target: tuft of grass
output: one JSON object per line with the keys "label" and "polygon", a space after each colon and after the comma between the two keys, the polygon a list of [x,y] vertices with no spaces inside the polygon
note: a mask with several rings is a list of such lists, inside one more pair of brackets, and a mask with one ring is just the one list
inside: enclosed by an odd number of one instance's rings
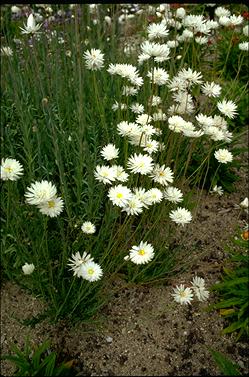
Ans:
{"label": "tuft of grass", "polygon": [[239,239],[234,239],[233,242],[240,249],[228,250],[229,254],[228,262],[230,266],[224,268],[224,272],[222,276],[222,282],[214,285],[211,289],[218,293],[219,300],[217,303],[210,306],[210,309],[214,309],[219,310],[221,316],[227,318],[229,325],[223,330],[223,334],[228,334],[233,332],[237,332],[237,340],[244,336],[248,336],[249,330],[249,318],[248,314],[249,306],[249,257],[246,253],[248,248],[248,241]]}

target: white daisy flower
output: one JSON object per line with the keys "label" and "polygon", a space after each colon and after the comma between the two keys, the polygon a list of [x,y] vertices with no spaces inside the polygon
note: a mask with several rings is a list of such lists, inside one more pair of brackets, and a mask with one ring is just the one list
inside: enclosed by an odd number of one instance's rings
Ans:
{"label": "white daisy flower", "polygon": [[87,221],[83,223],[81,227],[82,232],[86,234],[94,234],[96,231],[96,227],[92,222],[88,221]]}
{"label": "white daisy flower", "polygon": [[146,41],[142,43],[141,48],[142,53],[138,58],[139,64],[140,64],[144,61],[150,59],[151,57],[154,58],[155,62],[159,63],[167,60],[170,59],[170,48],[166,45],[168,44],[160,44],[148,41]]}
{"label": "white daisy flower", "polygon": [[240,15],[237,16],[234,14],[230,16],[230,21],[231,25],[236,26],[237,26],[243,23],[243,19],[244,20],[242,16]]}
{"label": "white daisy flower", "polygon": [[119,75],[124,78],[128,79],[132,84],[139,87],[142,85],[143,85],[143,80],[141,76],[140,78],[138,71],[136,67],[130,64],[110,64],[108,69],[107,70],[111,75],[115,75],[115,74]]}
{"label": "white daisy flower", "polygon": [[31,186],[27,188],[27,192],[25,193],[26,201],[28,204],[35,205],[39,205],[43,203],[47,202],[51,200],[56,196],[57,190],[55,186],[52,183],[45,180],[40,181],[42,182],[36,182],[32,184],[31,185]]}
{"label": "white daisy flower", "polygon": [[136,123],[137,123],[144,126],[148,124],[152,121],[152,117],[148,114],[144,114],[146,113],[139,115],[136,119]]}
{"label": "white daisy flower", "polygon": [[178,74],[179,78],[184,81],[186,81],[188,84],[188,86],[196,84],[201,84],[202,82],[202,76],[201,72],[194,71],[190,68],[187,69],[183,68]]}
{"label": "white daisy flower", "polygon": [[80,277],[81,275],[80,270],[82,265],[87,262],[89,261],[93,261],[93,257],[92,259],[91,256],[85,252],[84,251],[82,257],[79,252],[76,252],[76,253],[72,255],[71,259],[69,259],[69,263],[67,264],[71,267],[70,270],[72,270],[74,272],[73,276],[75,276]]}
{"label": "white daisy flower", "polygon": [[118,134],[124,137],[127,136],[135,135],[139,135],[141,131],[139,126],[135,123],[130,122],[129,124],[127,121],[121,121],[117,126],[117,130]]}
{"label": "white daisy flower", "polygon": [[103,148],[100,153],[105,160],[109,161],[113,159],[118,158],[119,150],[119,149],[115,147],[115,145],[110,143],[104,147]]}
{"label": "white daisy flower", "polygon": [[122,95],[127,96],[132,96],[137,94],[138,92],[138,88],[133,86],[124,86],[123,88]]}
{"label": "white daisy flower", "polygon": [[218,108],[221,113],[228,117],[232,119],[237,115],[237,105],[233,102],[229,100],[228,101],[224,99],[222,102],[218,102],[217,105]]}
{"label": "white daisy flower", "polygon": [[1,164],[0,170],[1,172],[1,179],[4,180],[9,180],[14,181],[20,178],[21,175],[23,175],[23,168],[22,166],[17,160],[9,158],[5,158],[7,159],[2,159]]}
{"label": "white daisy flower", "polygon": [[209,295],[209,291],[205,289],[205,280],[202,278],[195,276],[192,281],[191,283],[193,288],[193,290],[199,301],[204,301],[208,299]]}
{"label": "white daisy flower", "polygon": [[151,204],[153,204],[161,202],[163,198],[163,193],[157,188],[152,188],[146,192],[146,200]]}
{"label": "white daisy flower", "polygon": [[144,107],[143,105],[138,103],[135,103],[131,105],[130,108],[133,113],[138,114],[142,114],[144,111]]}
{"label": "white daisy flower", "polygon": [[233,156],[231,152],[230,152],[226,149],[221,149],[217,150],[214,154],[215,158],[221,163],[225,163],[225,164],[232,161],[233,160]]}
{"label": "white daisy flower", "polygon": [[186,14],[186,10],[182,7],[178,8],[177,7],[176,13],[176,17],[182,19],[184,18]]}
{"label": "white daisy flower", "polygon": [[137,215],[141,213],[142,213],[144,205],[142,201],[135,195],[132,195],[132,196],[128,201],[126,205],[122,210],[123,211],[124,211],[129,215]]}
{"label": "white daisy flower", "polygon": [[232,25],[231,22],[230,18],[226,16],[221,16],[218,21],[220,25],[225,26],[230,26]]}
{"label": "white daisy flower", "polygon": [[241,44],[240,42],[238,46],[240,50],[245,51],[249,51],[249,42],[242,42]]}
{"label": "white daisy flower", "polygon": [[99,181],[105,184],[111,184],[116,179],[115,170],[111,167],[107,166],[103,166],[97,165],[94,174],[95,178]]}
{"label": "white daisy flower", "polygon": [[36,21],[32,13],[28,17],[26,26],[24,23],[24,28],[20,27],[22,35],[23,34],[33,34],[37,33],[40,28],[41,28],[41,24],[36,24]]}
{"label": "white daisy flower", "polygon": [[192,284],[193,287],[204,287],[205,285],[205,281],[204,279],[197,276],[195,276],[192,280],[191,284]]}
{"label": "white daisy flower", "polygon": [[112,110],[115,111],[119,110],[118,109],[122,110],[126,110],[127,109],[127,105],[123,103],[118,103],[116,100],[115,102],[112,106]]}
{"label": "white daisy flower", "polygon": [[155,134],[156,134],[156,130],[153,126],[149,124],[144,124],[146,125],[141,125],[140,130],[142,135],[143,134],[147,138]]}
{"label": "white daisy flower", "polygon": [[32,274],[35,268],[34,264],[31,264],[25,263],[22,267],[23,272],[25,275],[29,275]]}
{"label": "white daisy flower", "polygon": [[63,200],[59,197],[54,197],[49,200],[38,205],[38,207],[41,213],[46,215],[50,217],[57,217],[63,210],[64,204]]}
{"label": "white daisy flower", "polygon": [[161,38],[165,38],[168,34],[169,32],[166,27],[165,24],[161,23],[159,24],[153,23],[149,25],[147,29],[149,41],[150,40]]}
{"label": "white daisy flower", "polygon": [[81,265],[78,275],[80,277],[91,282],[97,281],[98,280],[102,277],[103,273],[101,266],[93,261],[89,260]]}
{"label": "white daisy flower", "polygon": [[172,170],[168,167],[165,167],[165,165],[160,166],[159,164],[155,164],[153,169],[150,175],[153,181],[165,186],[169,185],[168,184],[173,182],[173,174]]}
{"label": "white daisy flower", "polygon": [[215,10],[215,15],[219,18],[223,16],[229,17],[231,14],[231,12],[227,9],[223,7],[219,6],[221,7],[217,7]]}
{"label": "white daisy flower", "polygon": [[137,246],[132,246],[129,256],[129,260],[136,264],[143,264],[147,263],[153,259],[154,255],[155,255],[153,246],[150,244],[146,242],[141,241],[139,245]]}
{"label": "white daisy flower", "polygon": [[9,57],[13,55],[13,51],[10,47],[6,46],[2,46],[4,47],[1,47],[1,55],[4,56],[9,56]]}
{"label": "white daisy flower", "polygon": [[134,173],[139,173],[143,175],[149,174],[152,171],[153,167],[153,162],[152,158],[148,155],[138,154],[138,156],[135,152],[135,154],[131,156],[128,160],[127,165],[128,169],[132,171]]}
{"label": "white daisy flower", "polygon": [[166,84],[166,83],[169,79],[169,75],[168,74],[164,69],[160,68],[154,68],[153,73],[152,71],[148,72],[147,76],[149,77],[151,82],[153,78],[153,83],[160,86]]}
{"label": "white daisy flower", "polygon": [[111,200],[113,204],[123,208],[126,207],[126,206],[131,198],[132,198],[132,194],[131,190],[127,187],[122,185],[119,185],[112,187],[109,189],[108,196],[110,200]]}
{"label": "white daisy flower", "polygon": [[144,207],[147,208],[148,208],[148,206],[152,204],[152,203],[149,196],[147,192],[144,188],[140,187],[134,189],[134,196],[138,198],[143,204]]}
{"label": "white daisy flower", "polygon": [[177,40],[170,40],[166,42],[167,46],[172,49],[178,47],[179,43]]}
{"label": "white daisy flower", "polygon": [[202,93],[209,97],[219,97],[219,96],[221,93],[221,89],[222,89],[220,85],[216,84],[213,82],[209,83],[208,81],[201,86]]}
{"label": "white daisy flower", "polygon": [[206,45],[208,42],[208,37],[202,36],[198,36],[200,37],[195,37],[196,44],[197,43],[200,45]]}
{"label": "white daisy flower", "polygon": [[116,180],[122,182],[126,182],[128,180],[129,176],[125,171],[123,167],[119,165],[113,165],[112,167],[115,172],[115,176]]}
{"label": "white daisy flower", "polygon": [[249,25],[248,24],[244,26],[243,29],[243,34],[248,37],[249,35]]}
{"label": "white daisy flower", "polygon": [[183,199],[183,195],[181,191],[177,188],[172,186],[168,186],[164,192],[164,198],[169,201],[173,203],[178,203],[182,201]]}
{"label": "white daisy flower", "polygon": [[89,51],[88,49],[84,54],[84,57],[87,69],[92,70],[100,70],[104,65],[104,55],[101,51],[100,49],[94,49],[94,48]]}
{"label": "white daisy flower", "polygon": [[175,115],[168,118],[169,128],[171,130],[178,133],[181,132],[184,127],[185,123],[185,121],[181,116]]}
{"label": "white daisy flower", "polygon": [[155,140],[149,139],[147,137],[145,144],[143,148],[143,150],[149,154],[151,154],[157,151],[158,151],[159,147],[159,142]]}
{"label": "white daisy flower", "polygon": [[179,285],[181,286],[176,286],[176,288],[173,288],[174,293],[172,295],[177,303],[184,304],[191,304],[191,302],[193,299],[193,293],[192,289],[187,287],[187,288],[182,284]]}
{"label": "white daisy flower", "polygon": [[214,185],[216,186],[214,186],[212,191],[209,192],[212,193],[216,193],[220,196],[223,195],[224,192],[222,187],[220,186]]}
{"label": "white daisy flower", "polygon": [[188,223],[192,220],[192,217],[191,212],[184,208],[179,207],[175,210],[172,210],[169,215],[170,219],[176,223],[181,225],[183,226]]}
{"label": "white daisy flower", "polygon": [[149,105],[151,101],[151,105],[152,107],[156,106],[159,106],[162,102],[162,101],[161,97],[153,95],[151,99],[151,96],[148,101],[148,103]]}

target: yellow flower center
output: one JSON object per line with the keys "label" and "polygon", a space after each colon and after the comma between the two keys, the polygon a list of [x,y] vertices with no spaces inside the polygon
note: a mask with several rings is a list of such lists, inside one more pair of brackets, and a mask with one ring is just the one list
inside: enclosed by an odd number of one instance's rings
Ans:
{"label": "yellow flower center", "polygon": [[123,194],[122,193],[118,193],[117,196],[117,198],[122,198],[123,196]]}
{"label": "yellow flower center", "polygon": [[94,269],[93,268],[89,268],[88,270],[88,274],[91,275],[95,274],[94,273]]}
{"label": "yellow flower center", "polygon": [[145,250],[144,249],[140,249],[142,250],[139,250],[138,254],[140,255],[144,255],[145,254]]}
{"label": "yellow flower center", "polygon": [[10,173],[14,170],[10,167],[5,167],[4,170],[6,173]]}
{"label": "yellow flower center", "polygon": [[52,199],[51,201],[48,201],[48,207],[50,208],[54,208],[55,207],[55,203]]}
{"label": "yellow flower center", "polygon": [[186,292],[184,291],[182,292],[180,292],[180,296],[184,298],[185,296],[186,298]]}

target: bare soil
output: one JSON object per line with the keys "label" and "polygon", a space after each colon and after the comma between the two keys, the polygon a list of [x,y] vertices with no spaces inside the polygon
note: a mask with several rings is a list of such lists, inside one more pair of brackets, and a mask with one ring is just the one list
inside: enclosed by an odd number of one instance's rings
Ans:
{"label": "bare soil", "polygon": [[[226,320],[216,311],[207,311],[207,306],[217,301],[216,293],[211,292],[208,302],[195,302],[191,305],[182,306],[174,302],[171,295],[173,286],[180,283],[188,284],[195,275],[205,278],[207,289],[220,280],[227,254],[224,249],[239,228],[242,229],[248,221],[245,214],[241,213],[234,205],[240,203],[248,194],[247,168],[241,168],[238,173],[241,179],[236,183],[236,192],[220,196],[203,193],[195,220],[188,227],[188,236],[184,242],[185,250],[190,253],[191,265],[185,272],[157,285],[139,285],[127,287],[121,279],[116,282],[120,289],[113,301],[108,304],[96,318],[100,324],[94,328],[87,327],[84,323],[72,327],[62,321],[52,326],[46,319],[33,327],[23,325],[22,321],[38,314],[44,309],[44,305],[36,298],[29,295],[21,288],[10,282],[2,283],[1,308],[1,342],[2,354],[10,353],[10,346],[14,343],[22,347],[28,334],[32,344],[38,344],[47,339],[51,340],[51,349],[57,352],[61,360],[74,360],[74,369],[78,376],[161,376],[169,375],[188,376],[220,375],[221,372],[213,360],[208,347],[221,352],[240,366],[240,370],[243,375],[248,373],[249,347],[245,340],[236,341],[235,334],[222,335],[221,331],[226,325]],[[13,376],[14,369],[11,363],[4,361],[1,366],[1,376]],[[243,156],[244,161],[247,156]]]}

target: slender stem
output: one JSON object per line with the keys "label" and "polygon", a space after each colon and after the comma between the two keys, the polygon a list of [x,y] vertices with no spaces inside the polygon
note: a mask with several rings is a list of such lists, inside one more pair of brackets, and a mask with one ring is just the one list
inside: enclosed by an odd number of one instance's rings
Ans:
{"label": "slender stem", "polygon": [[76,276],[74,276],[69,288],[66,296],[63,302],[60,307],[57,311],[55,321],[56,321],[61,311],[66,303],[69,296],[71,292],[73,286],[76,279]]}
{"label": "slender stem", "polygon": [[94,88],[96,99],[97,106],[99,114],[99,115],[103,129],[105,132],[106,137],[107,141],[109,141],[109,137],[108,130],[106,123],[104,119],[104,114],[105,112],[102,103],[101,99],[100,99],[98,87],[97,83],[96,76],[95,72],[93,72],[93,78]]}
{"label": "slender stem", "polygon": [[9,180],[7,182],[7,220],[6,218],[7,224],[7,232],[5,233],[8,233],[9,229],[10,213],[10,184],[11,184]]}

